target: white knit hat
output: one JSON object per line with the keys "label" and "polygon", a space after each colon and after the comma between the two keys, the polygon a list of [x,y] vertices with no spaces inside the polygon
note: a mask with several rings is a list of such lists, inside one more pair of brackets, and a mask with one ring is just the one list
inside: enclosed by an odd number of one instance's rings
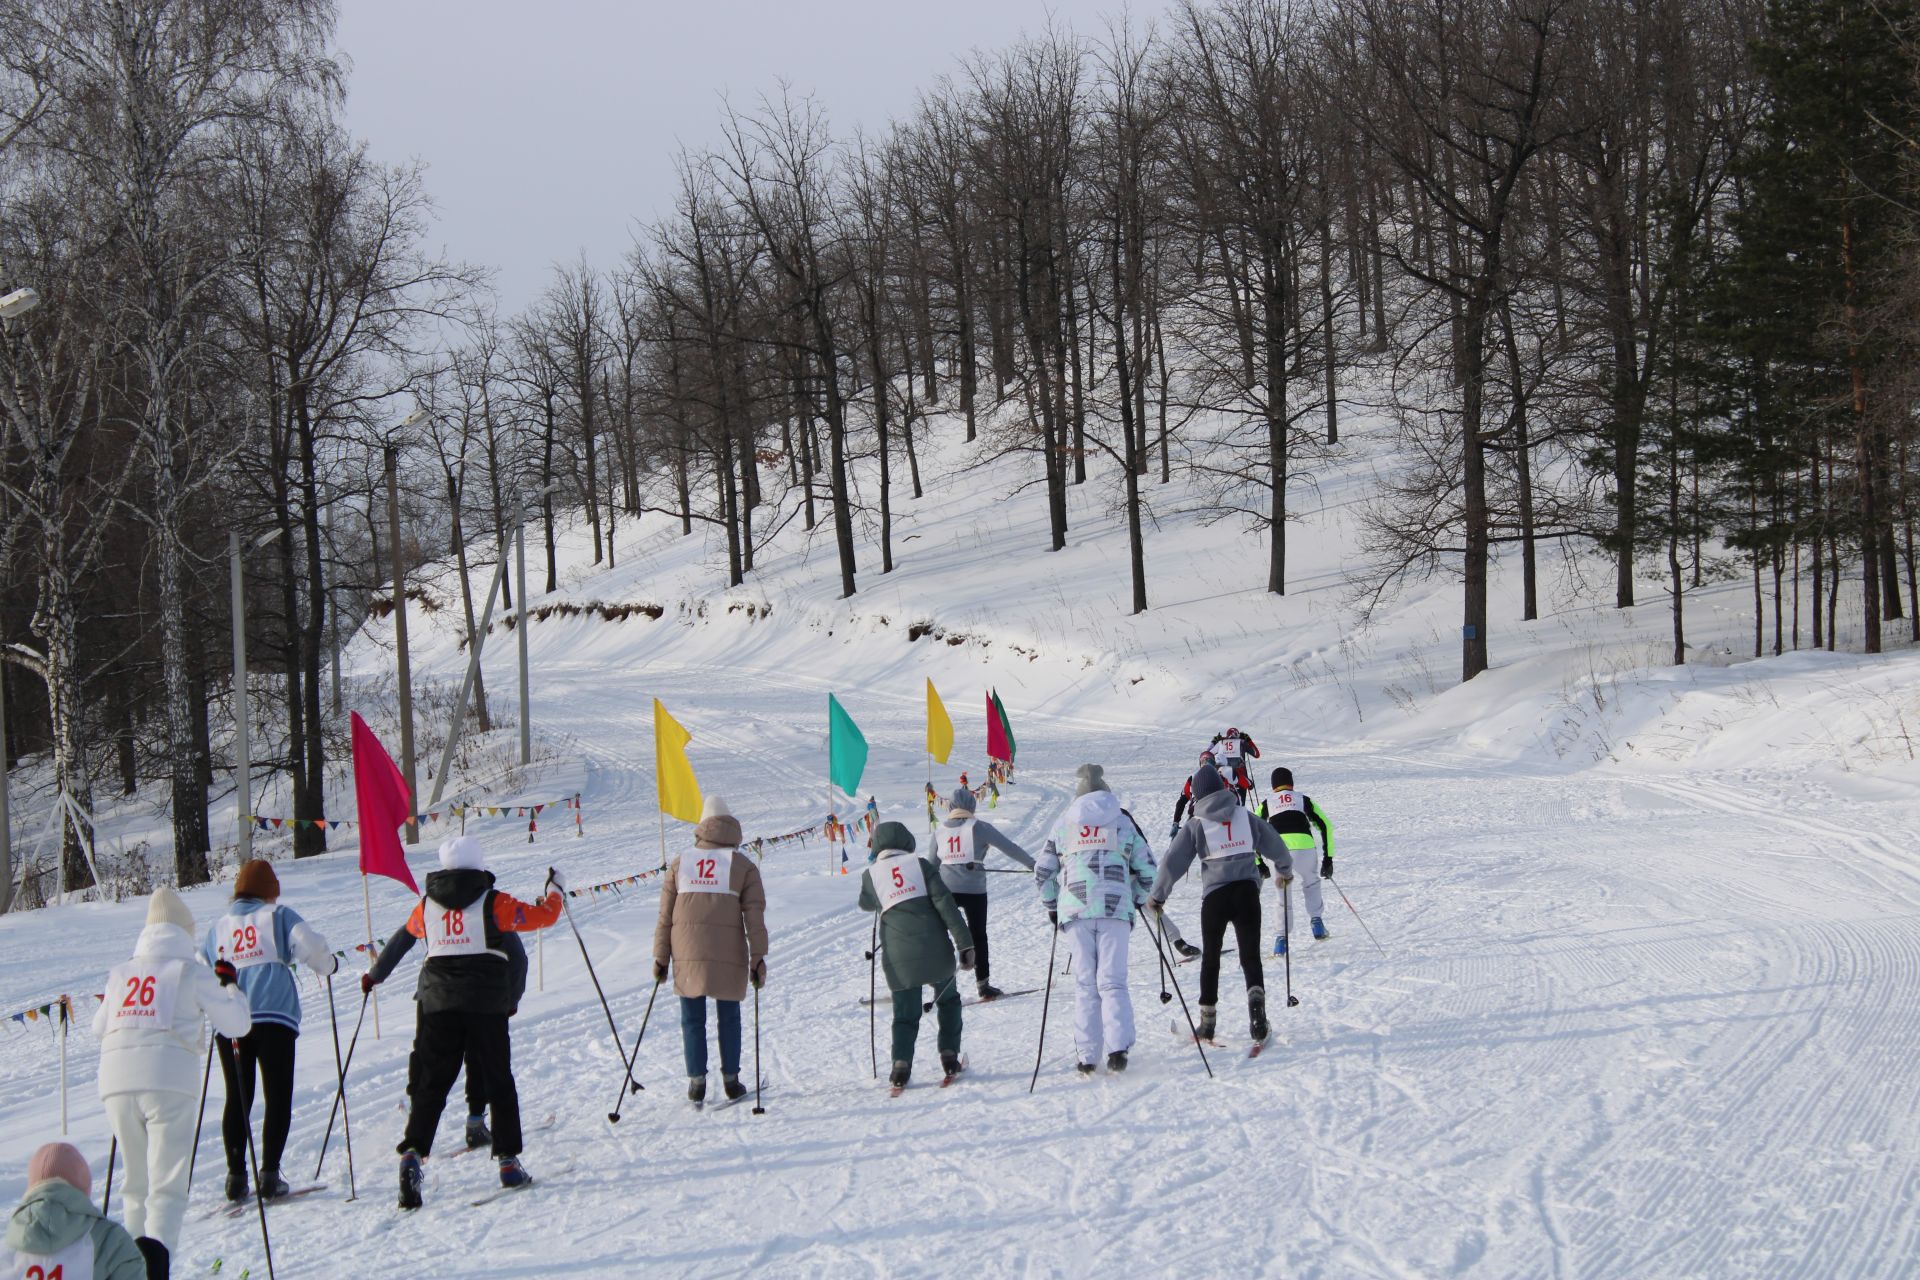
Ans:
{"label": "white knit hat", "polygon": [[177,926],[192,934],[195,930],[195,921],[190,909],[177,892],[169,887],[162,886],[154,890],[150,898],[146,921],[147,925],[168,924]]}
{"label": "white knit hat", "polygon": [[442,868],[449,871],[458,870],[472,870],[477,871],[486,869],[484,847],[474,836],[459,835],[448,839],[439,847],[439,860]]}
{"label": "white knit hat", "polygon": [[695,838],[696,847],[713,848],[737,848],[742,840],[742,831],[739,822],[731,813],[725,801],[717,795],[710,795],[705,798],[700,822],[696,825]]}

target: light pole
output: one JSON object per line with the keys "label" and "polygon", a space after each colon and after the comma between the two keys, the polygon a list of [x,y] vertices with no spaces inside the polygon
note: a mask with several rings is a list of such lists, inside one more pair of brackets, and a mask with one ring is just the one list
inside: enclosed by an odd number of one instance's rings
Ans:
{"label": "light pole", "polygon": [[[233,660],[233,684],[236,766],[236,796],[239,837],[239,855],[242,863],[251,859],[253,822],[251,811],[250,703],[247,682],[246,633],[244,603],[243,548],[238,531],[229,531]],[[258,550],[280,536],[282,530],[277,527],[247,543],[245,551]]]}
{"label": "light pole", "polygon": [[562,483],[556,480],[529,496],[525,502],[516,503],[514,514],[515,524],[516,582],[518,600],[518,614],[516,624],[519,677],[519,707],[520,761],[523,766],[529,764],[531,751],[528,641],[527,628],[528,621],[525,542],[526,507],[530,503],[543,498],[562,487]]}
{"label": "light pole", "polygon": [[[398,444],[391,441],[385,447],[384,458],[388,495],[399,710],[403,778],[412,804],[417,804],[416,773],[403,557],[397,481]],[[430,415],[422,406],[406,416],[398,426],[404,431],[426,421]],[[419,838],[418,824],[411,815],[404,831],[406,843],[417,843]]]}
{"label": "light pole", "polygon": [[[12,873],[10,837],[10,813],[8,797],[8,768],[4,663],[0,661],[0,912],[4,912],[11,904],[13,878]],[[9,330],[13,319],[31,310],[41,302],[40,294],[30,288],[19,288],[0,298],[0,324]]]}

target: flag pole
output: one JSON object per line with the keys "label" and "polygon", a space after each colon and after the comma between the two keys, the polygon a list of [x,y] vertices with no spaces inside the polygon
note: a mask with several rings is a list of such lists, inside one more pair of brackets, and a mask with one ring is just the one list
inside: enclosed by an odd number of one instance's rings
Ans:
{"label": "flag pole", "polygon": [[[366,873],[362,870],[363,904],[365,911],[366,931],[369,959],[369,970],[377,959],[377,952],[374,945],[374,936],[371,917],[370,892]],[[368,992],[373,1006],[375,1040],[380,1038],[377,992]]]}
{"label": "flag pole", "polygon": [[[829,719],[828,773],[826,797],[827,816],[830,823],[833,816],[834,808],[833,781],[833,727],[831,711],[832,699],[830,694]],[[835,864],[833,847],[838,835],[829,827],[829,839],[825,842],[828,859],[828,873],[830,877],[833,873]]]}

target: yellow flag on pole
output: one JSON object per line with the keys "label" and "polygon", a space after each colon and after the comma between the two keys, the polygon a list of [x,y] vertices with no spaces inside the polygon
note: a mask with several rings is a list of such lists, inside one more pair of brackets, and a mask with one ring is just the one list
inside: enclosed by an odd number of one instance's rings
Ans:
{"label": "yellow flag on pole", "polygon": [[940,763],[947,763],[954,741],[954,728],[932,681],[927,679],[927,753]]}
{"label": "yellow flag on pole", "polygon": [[683,821],[697,823],[701,819],[702,797],[694,772],[685,750],[692,737],[667,711],[659,700],[653,701],[656,760],[656,781],[661,811]]}

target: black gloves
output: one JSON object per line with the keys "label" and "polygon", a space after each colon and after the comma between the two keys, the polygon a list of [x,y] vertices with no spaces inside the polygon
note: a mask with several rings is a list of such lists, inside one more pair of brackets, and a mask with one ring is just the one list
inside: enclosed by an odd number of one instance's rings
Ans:
{"label": "black gloves", "polygon": [[1260,878],[1265,880],[1271,877],[1271,870],[1264,860],[1257,860],[1256,865]]}
{"label": "black gloves", "polygon": [[1056,910],[1050,910],[1047,912],[1050,923],[1055,927],[1058,928],[1058,915]]}
{"label": "black gloves", "polygon": [[1325,879],[1332,879],[1334,872],[1333,857],[1328,853],[1322,857],[1320,868],[1320,876]]}
{"label": "black gloves", "polygon": [[212,968],[222,986],[231,986],[237,984],[237,970],[231,962],[223,958],[216,961]]}
{"label": "black gloves", "polygon": [[378,982],[370,971],[360,975],[360,985],[363,995],[369,995],[378,984]]}

